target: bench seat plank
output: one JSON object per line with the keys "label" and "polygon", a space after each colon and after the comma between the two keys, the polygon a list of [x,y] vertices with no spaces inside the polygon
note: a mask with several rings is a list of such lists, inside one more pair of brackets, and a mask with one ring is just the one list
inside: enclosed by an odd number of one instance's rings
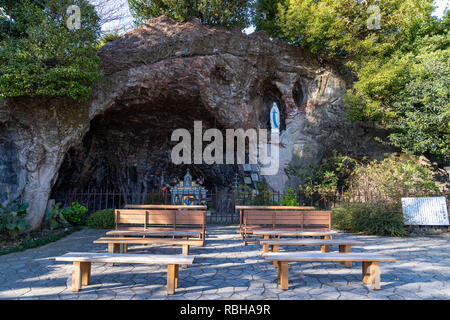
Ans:
{"label": "bench seat plank", "polygon": [[270,230],[256,229],[251,232],[255,235],[272,235],[276,236],[280,235],[287,236],[336,236],[341,234],[339,232],[331,231],[312,231],[290,230],[284,230],[280,229]]}
{"label": "bench seat plank", "polygon": [[184,209],[188,211],[195,209],[206,210],[207,210],[207,206],[203,205],[155,205],[151,204],[143,205],[130,204],[126,204],[123,208],[130,209]]}
{"label": "bench seat plank", "polygon": [[253,210],[257,209],[268,210],[315,210],[315,207],[311,206],[250,206],[240,205],[234,207],[238,210]]}
{"label": "bench seat plank", "polygon": [[152,264],[173,264],[192,265],[194,260],[195,256],[176,255],[159,255],[137,254],[128,254],[100,253],[74,252],[70,252],[59,257],[55,257],[56,261],[86,262],[107,263],[129,263]]}
{"label": "bench seat plank", "polygon": [[142,231],[135,230],[113,230],[106,232],[106,235],[131,236],[198,236],[202,234],[202,232],[200,231],[163,231],[141,230]]}
{"label": "bench seat plank", "polygon": [[389,262],[394,262],[397,260],[395,258],[378,254],[370,253],[325,253],[319,252],[315,253],[305,252],[293,253],[290,252],[286,253],[264,253],[263,256],[265,260],[274,261],[338,261],[336,262],[345,261],[363,261],[378,262],[382,261]]}
{"label": "bench seat plank", "polygon": [[343,240],[329,239],[302,239],[294,240],[296,239],[288,240],[284,240],[275,239],[271,240],[261,240],[260,243],[262,245],[266,244],[267,245],[364,245],[364,243],[360,241]]}
{"label": "bench seat plank", "polygon": [[94,243],[117,243],[124,244],[122,243],[129,244],[167,244],[180,245],[203,246],[205,241],[201,240],[172,239],[156,238],[141,238],[119,237],[102,237],[92,242]]}

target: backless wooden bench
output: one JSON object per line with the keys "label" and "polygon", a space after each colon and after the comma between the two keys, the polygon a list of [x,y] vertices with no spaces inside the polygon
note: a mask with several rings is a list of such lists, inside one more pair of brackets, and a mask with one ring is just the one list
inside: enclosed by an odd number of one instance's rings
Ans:
{"label": "backless wooden bench", "polygon": [[102,237],[98,239],[93,241],[93,243],[101,243],[108,244],[108,253],[120,253],[120,245],[123,244],[123,253],[127,253],[128,249],[128,245],[133,244],[159,244],[174,245],[178,245],[182,246],[182,255],[189,255],[190,246],[203,246],[205,241],[198,239],[182,239],[160,238],[141,238],[119,237]]}
{"label": "backless wooden bench", "polygon": [[379,262],[396,262],[395,258],[371,253],[263,253],[264,260],[276,262],[278,273],[278,282],[281,286],[282,290],[288,290],[288,262],[293,261],[318,262],[330,261],[335,262],[358,261],[362,262],[362,280],[364,284],[369,284],[371,288],[376,290],[380,289],[380,271]]}
{"label": "backless wooden bench", "polygon": [[91,263],[108,263],[153,264],[168,265],[167,274],[167,294],[174,294],[175,290],[178,286],[178,279],[179,265],[192,265],[195,257],[193,256],[171,255],[158,255],[136,254],[131,254],[125,255],[121,254],[103,253],[71,252],[55,258],[56,261],[69,261],[73,262],[72,282],[72,291],[77,292],[81,289],[82,285],[89,285],[91,276]]}
{"label": "backless wooden bench", "polygon": [[[263,240],[259,242],[263,247],[263,252],[268,253],[269,251],[274,252],[279,252],[279,246],[289,246],[320,245],[321,249],[321,252],[329,252],[329,248],[331,245],[335,245],[339,247],[339,252],[346,253],[351,252],[351,247],[354,245],[364,245],[364,243],[359,241],[344,240],[336,239],[299,239],[285,240],[274,239],[270,240]],[[345,267],[350,268],[352,267],[352,261],[339,262],[345,266]]]}

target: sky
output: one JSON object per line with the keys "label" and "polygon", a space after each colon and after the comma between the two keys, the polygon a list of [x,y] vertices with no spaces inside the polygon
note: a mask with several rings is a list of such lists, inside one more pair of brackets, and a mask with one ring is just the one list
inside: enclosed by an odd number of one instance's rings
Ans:
{"label": "sky", "polygon": [[[106,24],[101,28],[106,32],[117,29],[120,30],[126,29],[124,30],[130,30],[133,26],[133,19],[129,11],[128,4],[127,0],[122,0],[124,5],[122,19],[118,21],[111,22]],[[450,0],[435,0],[434,3],[436,7],[435,12],[434,10],[434,15],[438,17],[442,17],[446,8],[450,8]],[[248,28],[244,29],[244,33],[248,34],[252,33],[255,29],[253,25]]]}

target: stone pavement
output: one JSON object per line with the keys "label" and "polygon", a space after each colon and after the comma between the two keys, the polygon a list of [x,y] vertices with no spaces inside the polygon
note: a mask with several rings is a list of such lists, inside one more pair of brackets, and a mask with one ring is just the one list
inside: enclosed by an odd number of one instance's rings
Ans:
{"label": "stone pavement", "polygon": [[[22,252],[0,256],[0,299],[171,299],[329,299],[450,299],[450,239],[442,237],[426,237],[396,238],[345,234],[339,237],[350,239],[357,239],[366,243],[364,247],[354,247],[353,251],[377,252],[395,256],[398,261],[381,263],[381,290],[376,291],[370,290],[361,282],[361,263],[353,263],[353,269],[348,269],[337,263],[290,263],[289,290],[283,291],[277,286],[277,273],[271,264],[261,258],[261,246],[254,244],[244,246],[236,232],[237,226],[207,226],[207,240],[204,247],[191,247],[191,254],[196,255],[195,264],[185,269],[180,268],[179,287],[173,296],[166,296],[166,266],[129,265],[123,264],[111,267],[104,264],[92,264],[91,285],[84,287],[77,293],[71,292],[71,279],[72,263],[56,262],[53,258],[70,251],[106,251],[106,245],[91,243],[107,230],[81,230],[56,242]],[[130,245],[130,252],[140,253],[181,254],[181,247]],[[286,247],[280,249],[318,251],[319,247],[305,246],[304,248]],[[337,247],[330,247],[334,252]]]}

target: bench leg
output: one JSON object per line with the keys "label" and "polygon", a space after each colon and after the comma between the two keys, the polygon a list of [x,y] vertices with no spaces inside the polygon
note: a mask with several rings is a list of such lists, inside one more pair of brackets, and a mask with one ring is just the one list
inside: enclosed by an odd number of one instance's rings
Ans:
{"label": "bench leg", "polygon": [[267,244],[263,244],[263,252],[266,253],[269,251],[269,246]]}
{"label": "bench leg", "polygon": [[362,264],[362,282],[365,284],[369,283],[370,276],[369,265],[370,267],[370,262],[363,261]]}
{"label": "bench leg", "polygon": [[81,262],[73,262],[72,281],[72,291],[74,292],[78,292],[81,288],[82,284],[81,269]]}
{"label": "bench leg", "polygon": [[[330,252],[330,245],[322,245],[321,248],[321,252]],[[331,237],[327,236],[320,236],[321,239],[328,239]]]}
{"label": "bench leg", "polygon": [[281,285],[281,262],[279,261],[274,261],[274,265],[275,265],[277,269],[278,281],[278,285]]}
{"label": "bench leg", "polygon": [[372,262],[368,261],[370,262],[362,262],[362,279],[363,283],[368,284],[372,287],[370,288],[376,290],[380,289],[380,271],[379,262]]}
{"label": "bench leg", "polygon": [[280,262],[279,263],[278,271],[279,273],[279,281],[281,285],[281,289],[284,290],[288,290],[288,262],[286,261],[282,261]]}
{"label": "bench leg", "polygon": [[370,276],[370,280],[369,284],[371,285],[371,289],[375,290],[379,290],[380,288],[380,271],[379,262],[371,262],[370,266],[369,267]]}
{"label": "bench leg", "polygon": [[[179,272],[179,265],[177,265],[179,264],[175,265],[175,289],[178,288]],[[183,265],[186,266],[188,265]]]}
{"label": "bench leg", "polygon": [[123,244],[122,247],[122,253],[127,253],[128,251],[128,244]]}
{"label": "bench leg", "polygon": [[[339,245],[339,252],[344,253],[350,253],[351,251],[351,245]],[[351,268],[352,266],[352,262],[350,261],[346,261],[344,262],[340,262],[340,264],[342,264],[347,268]]]}
{"label": "bench leg", "polygon": [[[108,243],[108,253],[120,253],[120,244],[118,243]],[[110,266],[114,266],[116,264],[112,263],[109,263],[106,265]]]}
{"label": "bench leg", "polygon": [[81,262],[80,268],[81,270],[81,282],[83,286],[88,285],[90,284],[91,272],[91,262]]}
{"label": "bench leg", "polygon": [[[271,251],[274,252],[279,252],[279,246],[277,245],[273,245],[270,247],[272,247]],[[273,265],[276,269],[277,268],[277,264],[274,260]]]}
{"label": "bench leg", "polygon": [[[189,251],[190,247],[189,245],[183,245],[182,248],[182,254],[185,255],[189,255]],[[187,268],[187,264],[185,264],[181,266],[183,267],[181,268],[185,269]]]}
{"label": "bench leg", "polygon": [[120,244],[118,243],[108,243],[108,252],[111,253],[120,253]]}
{"label": "bench leg", "polygon": [[177,286],[176,281],[176,273],[178,273],[178,265],[170,264],[168,265],[167,278],[167,294],[170,295],[174,294],[176,286]]}

